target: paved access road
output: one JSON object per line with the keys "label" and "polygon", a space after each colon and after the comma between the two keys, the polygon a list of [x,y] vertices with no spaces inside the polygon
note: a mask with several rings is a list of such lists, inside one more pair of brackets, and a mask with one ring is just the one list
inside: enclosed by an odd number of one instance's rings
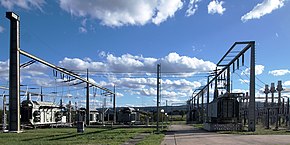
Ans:
{"label": "paved access road", "polygon": [[191,126],[187,125],[171,125],[168,132],[165,137],[164,141],[160,144],[163,145],[290,145],[290,135],[243,135],[223,134],[219,134],[212,132],[208,132],[201,130],[196,129]]}

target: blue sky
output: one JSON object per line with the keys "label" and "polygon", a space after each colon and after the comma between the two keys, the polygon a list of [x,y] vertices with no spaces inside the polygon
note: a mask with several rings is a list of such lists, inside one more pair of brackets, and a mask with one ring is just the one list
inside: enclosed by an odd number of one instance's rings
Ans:
{"label": "blue sky", "polygon": [[[90,78],[97,83],[111,90],[114,83],[118,91],[117,106],[150,106],[156,104],[156,75],[151,73],[156,71],[156,64],[161,63],[163,72],[180,73],[174,77],[164,74],[162,94],[163,100],[162,105],[167,99],[171,104],[183,102],[188,99],[193,91],[205,83],[204,74],[192,75],[201,72],[207,72],[213,69],[215,64],[224,54],[234,42],[252,40],[256,41],[256,60],[258,81],[256,87],[259,96],[258,90],[266,84],[280,80],[284,81],[284,88],[289,87],[290,83],[289,75],[290,69],[288,62],[290,31],[290,5],[288,0],[250,0],[240,1],[218,0],[211,1],[207,0],[154,0],[150,1],[146,0],[108,0],[104,1],[98,0],[57,0],[53,1],[43,0],[0,0],[0,47],[1,51],[0,60],[0,86],[7,86],[9,38],[9,22],[5,17],[5,11],[15,11],[21,18],[21,49],[57,65],[82,74],[87,68],[91,71]],[[36,63],[22,70],[22,76],[21,83],[33,87],[43,86],[45,93],[50,94],[54,91],[58,92],[57,100],[62,96],[66,101],[71,100],[84,106],[84,90],[82,85],[68,88],[68,84],[58,82],[59,78],[53,77],[51,69]],[[234,83],[234,89],[242,91],[247,90],[247,76],[241,74],[243,70],[239,70],[232,75]],[[97,107],[102,104],[102,96],[94,95],[101,92],[91,90],[92,104]],[[26,57],[21,57],[21,63],[28,61]],[[56,98],[47,97],[48,102]],[[111,99],[107,99],[109,106]],[[187,74],[179,74],[184,71]],[[38,92],[38,90],[29,90]]]}

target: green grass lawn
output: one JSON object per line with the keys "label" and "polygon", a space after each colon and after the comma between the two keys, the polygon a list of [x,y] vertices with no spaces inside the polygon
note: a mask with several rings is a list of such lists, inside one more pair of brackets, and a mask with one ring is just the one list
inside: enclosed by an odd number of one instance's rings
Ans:
{"label": "green grass lawn", "polygon": [[186,121],[173,121],[169,123],[172,125],[182,125],[186,124]]}
{"label": "green grass lawn", "polygon": [[193,124],[193,127],[200,129],[203,129],[204,125],[202,124]]}
{"label": "green grass lawn", "polygon": [[59,144],[65,145],[78,144],[88,144],[111,145],[118,145],[123,143],[127,141],[135,136],[140,133],[150,133],[150,135],[144,139],[144,143],[149,142],[153,139],[157,139],[151,143],[155,142],[159,145],[163,139],[164,135],[160,134],[153,134],[154,129],[150,128],[128,128],[112,129],[90,128],[85,128],[85,133],[76,133],[76,128],[54,128],[52,129],[46,129],[26,130],[22,133],[17,134],[13,133],[0,133],[0,145],[14,145],[18,144],[25,145],[43,145],[50,144],[48,145]]}

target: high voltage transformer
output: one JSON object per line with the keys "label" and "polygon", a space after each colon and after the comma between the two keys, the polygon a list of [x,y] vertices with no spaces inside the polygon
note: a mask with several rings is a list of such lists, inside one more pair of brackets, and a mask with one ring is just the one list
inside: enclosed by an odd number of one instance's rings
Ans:
{"label": "high voltage transformer", "polygon": [[118,117],[118,122],[128,124],[135,123],[136,121],[140,121],[140,115],[138,111],[133,108],[128,107],[124,107],[126,108],[122,108],[119,112]]}
{"label": "high voltage transformer", "polygon": [[209,108],[208,112],[209,110],[208,118],[209,116],[209,122],[216,123],[236,123],[239,119],[239,103],[237,99],[238,98],[237,95],[239,94],[231,93],[225,93],[216,99],[211,102],[208,107]]}
{"label": "high voltage transformer", "polygon": [[63,113],[63,107],[56,105],[50,102],[42,102],[36,101],[26,100],[22,102],[21,107],[21,123],[24,124],[35,126],[46,126],[59,123],[66,123],[66,117]]}

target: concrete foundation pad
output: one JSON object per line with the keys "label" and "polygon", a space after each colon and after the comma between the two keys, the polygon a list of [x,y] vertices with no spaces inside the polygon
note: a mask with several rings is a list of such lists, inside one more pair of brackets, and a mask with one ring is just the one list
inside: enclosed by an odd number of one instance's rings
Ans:
{"label": "concrete foundation pad", "polygon": [[204,129],[208,131],[237,131],[241,130],[242,126],[241,124],[228,123],[226,124],[210,123],[204,123]]}

